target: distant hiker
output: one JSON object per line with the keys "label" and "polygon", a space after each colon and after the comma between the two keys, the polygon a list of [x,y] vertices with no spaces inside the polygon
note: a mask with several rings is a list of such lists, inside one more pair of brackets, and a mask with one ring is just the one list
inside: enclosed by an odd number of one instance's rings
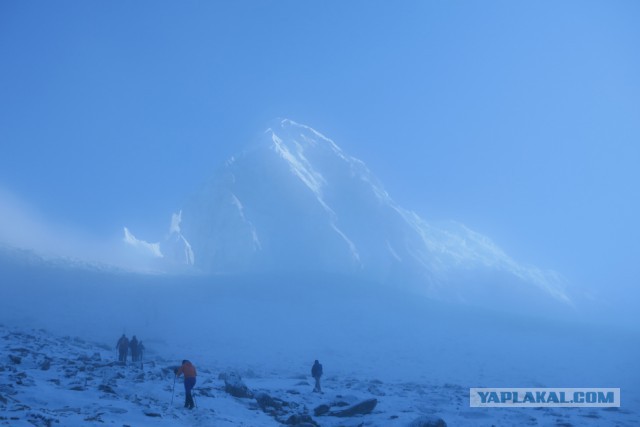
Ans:
{"label": "distant hiker", "polygon": [[119,356],[119,361],[126,364],[126,360],[129,346],[129,341],[127,337],[123,334],[118,341],[116,345],[116,349],[118,350]]}
{"label": "distant hiker", "polygon": [[320,379],[323,374],[323,368],[321,364],[320,364],[318,360],[315,360],[311,370],[312,375],[315,380],[315,386],[313,392],[322,392],[320,383]]}
{"label": "distant hiker", "polygon": [[138,341],[135,335],[134,335],[131,340],[129,345],[131,350],[131,356],[132,362],[136,362],[138,359]]}
{"label": "distant hiker", "polygon": [[137,346],[138,356],[137,360],[142,362],[143,356],[143,355],[145,348],[142,341],[139,341]]}
{"label": "distant hiker", "polygon": [[188,360],[183,360],[180,368],[176,372],[176,377],[178,377],[184,373],[185,403],[185,408],[191,409],[194,407],[194,403],[191,391],[195,385],[196,381],[196,369],[194,365]]}

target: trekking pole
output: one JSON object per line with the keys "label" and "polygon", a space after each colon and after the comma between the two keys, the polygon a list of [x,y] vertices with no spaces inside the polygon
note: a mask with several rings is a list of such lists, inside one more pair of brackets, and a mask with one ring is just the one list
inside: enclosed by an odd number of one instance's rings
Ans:
{"label": "trekking pole", "polygon": [[172,391],[171,405],[172,407],[174,396],[175,386],[176,378],[174,375],[174,379]]}

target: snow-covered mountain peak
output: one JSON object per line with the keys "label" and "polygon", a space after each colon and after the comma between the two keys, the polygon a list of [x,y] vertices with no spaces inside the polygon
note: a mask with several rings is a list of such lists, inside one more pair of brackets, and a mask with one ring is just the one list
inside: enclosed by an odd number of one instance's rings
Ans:
{"label": "snow-covered mountain peak", "polygon": [[[280,274],[318,272],[353,275],[380,282],[399,283],[425,289],[431,293],[465,299],[474,298],[464,287],[485,277],[485,282],[512,282],[563,301],[568,301],[560,275],[523,265],[514,260],[489,238],[455,222],[430,223],[416,213],[398,206],[363,161],[347,154],[333,141],[311,127],[284,118],[272,122],[256,142],[239,154],[231,157],[201,191],[196,193],[173,220],[170,235],[176,245],[179,262],[193,263],[199,270],[238,274],[271,272]],[[478,286],[473,287],[473,292],[483,292]],[[160,244],[160,251],[165,255],[164,245]]]}

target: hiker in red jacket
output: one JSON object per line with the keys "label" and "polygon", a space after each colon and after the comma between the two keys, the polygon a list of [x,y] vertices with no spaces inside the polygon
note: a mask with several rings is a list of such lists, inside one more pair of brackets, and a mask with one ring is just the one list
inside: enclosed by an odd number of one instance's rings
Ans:
{"label": "hiker in red jacket", "polygon": [[178,377],[184,373],[185,400],[185,407],[191,410],[194,406],[194,403],[191,391],[195,385],[196,381],[196,369],[194,365],[188,360],[183,360],[180,368],[176,372],[176,377]]}

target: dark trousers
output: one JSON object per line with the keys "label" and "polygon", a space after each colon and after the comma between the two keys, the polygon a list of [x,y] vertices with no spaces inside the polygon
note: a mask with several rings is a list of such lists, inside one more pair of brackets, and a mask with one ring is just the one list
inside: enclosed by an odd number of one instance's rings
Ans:
{"label": "dark trousers", "polygon": [[321,378],[320,376],[316,376],[315,379],[315,384],[314,391],[317,392],[321,392],[320,378]]}
{"label": "dark trousers", "polygon": [[185,378],[184,382],[185,394],[185,407],[191,409],[194,407],[194,403],[193,398],[191,392],[196,383],[196,377],[188,377],[190,378]]}
{"label": "dark trousers", "polygon": [[124,363],[125,362],[126,362],[127,355],[127,351],[125,348],[124,350],[120,349],[119,352],[119,361]]}

